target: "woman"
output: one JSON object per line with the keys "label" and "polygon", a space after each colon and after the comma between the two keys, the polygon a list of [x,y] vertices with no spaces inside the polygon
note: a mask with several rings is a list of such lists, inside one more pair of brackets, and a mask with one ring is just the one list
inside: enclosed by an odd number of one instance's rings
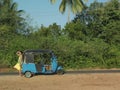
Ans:
{"label": "woman", "polygon": [[21,71],[22,69],[23,57],[23,52],[21,51],[17,51],[17,53],[16,53],[18,57],[18,61],[16,65],[13,67],[16,68],[19,72],[20,77],[22,75]]}

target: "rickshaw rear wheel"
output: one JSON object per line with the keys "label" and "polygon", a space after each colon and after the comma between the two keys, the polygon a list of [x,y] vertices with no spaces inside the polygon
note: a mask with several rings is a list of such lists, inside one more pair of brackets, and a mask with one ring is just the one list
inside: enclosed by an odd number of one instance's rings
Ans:
{"label": "rickshaw rear wheel", "polygon": [[58,76],[59,75],[63,75],[65,73],[64,70],[61,69],[57,71]]}
{"label": "rickshaw rear wheel", "polygon": [[32,73],[30,71],[26,71],[28,72],[25,72],[25,77],[28,78],[32,77]]}

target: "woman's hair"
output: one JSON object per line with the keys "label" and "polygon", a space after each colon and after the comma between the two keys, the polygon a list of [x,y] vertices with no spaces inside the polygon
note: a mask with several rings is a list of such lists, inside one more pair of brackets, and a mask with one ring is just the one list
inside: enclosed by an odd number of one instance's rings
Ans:
{"label": "woman's hair", "polygon": [[23,52],[19,50],[15,53],[18,54],[23,54]]}

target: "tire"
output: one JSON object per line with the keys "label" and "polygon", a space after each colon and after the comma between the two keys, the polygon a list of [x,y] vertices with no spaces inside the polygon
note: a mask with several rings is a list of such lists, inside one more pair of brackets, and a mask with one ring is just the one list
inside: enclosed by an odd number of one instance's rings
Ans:
{"label": "tire", "polygon": [[30,71],[26,71],[28,72],[25,72],[25,77],[28,78],[32,77],[32,73]]}

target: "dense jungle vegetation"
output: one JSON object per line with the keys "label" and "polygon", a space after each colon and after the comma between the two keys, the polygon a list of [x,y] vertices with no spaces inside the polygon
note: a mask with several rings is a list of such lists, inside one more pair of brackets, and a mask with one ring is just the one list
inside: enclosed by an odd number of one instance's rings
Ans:
{"label": "dense jungle vegetation", "polygon": [[24,10],[18,10],[17,7],[17,3],[16,3],[11,0],[0,0],[0,66],[5,66],[12,67],[17,61],[16,51],[18,50],[22,50],[23,51],[27,49],[49,49],[54,51],[58,59],[58,60],[66,69],[71,68],[77,69],[86,68],[120,68],[120,1],[118,0],[108,0],[110,1],[104,3],[98,2],[96,1],[90,4],[90,6],[86,7],[81,13],[77,13],[74,19],[65,25],[64,28],[60,28],[60,25],[57,25],[57,23],[53,23],[53,24],[46,27],[44,25],[40,26],[37,26],[40,28],[35,28],[30,25],[25,17],[23,17],[24,13],[25,13]]}

